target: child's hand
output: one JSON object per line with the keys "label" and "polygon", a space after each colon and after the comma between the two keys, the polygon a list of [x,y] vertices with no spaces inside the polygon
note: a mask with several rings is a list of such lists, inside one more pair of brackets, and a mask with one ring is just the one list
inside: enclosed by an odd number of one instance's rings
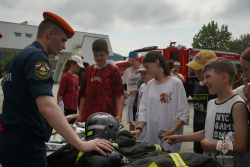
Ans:
{"label": "child's hand", "polygon": [[135,95],[138,91],[138,89],[134,89],[130,90],[130,92],[129,96],[131,96]]}
{"label": "child's hand", "polygon": [[82,115],[79,115],[79,113],[75,122],[81,122],[82,120]]}
{"label": "child's hand", "polygon": [[174,134],[170,131],[172,130],[168,130],[160,129],[163,133],[162,135],[157,134],[158,137],[161,141],[164,137]]}
{"label": "child's hand", "polygon": [[161,139],[163,140],[161,141],[166,140],[167,143],[171,145],[181,142],[181,138],[180,135],[169,135],[171,136],[167,136]]}
{"label": "child's hand", "polygon": [[67,120],[68,121],[69,121],[78,117],[80,115],[78,114],[73,114],[65,116]]}
{"label": "child's hand", "polygon": [[126,99],[128,96],[127,91],[124,91],[124,98]]}
{"label": "child's hand", "polygon": [[140,135],[141,131],[140,130],[136,130],[134,131],[130,131],[131,134],[134,135],[135,139],[136,138]]}
{"label": "child's hand", "polygon": [[122,117],[117,115],[116,118],[119,122],[122,122]]}
{"label": "child's hand", "polygon": [[202,138],[204,139],[200,142],[201,144],[201,146],[204,152],[210,151],[209,150],[209,144],[212,143],[207,140],[208,139]]}

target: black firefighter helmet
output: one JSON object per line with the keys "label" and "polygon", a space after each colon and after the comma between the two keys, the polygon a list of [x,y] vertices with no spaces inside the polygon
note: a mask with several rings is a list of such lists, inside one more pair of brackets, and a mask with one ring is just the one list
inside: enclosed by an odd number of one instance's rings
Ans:
{"label": "black firefighter helmet", "polygon": [[103,139],[107,140],[111,142],[115,142],[117,138],[118,133],[123,126],[116,118],[109,114],[107,113],[100,112],[90,115],[86,121],[85,126],[85,137],[86,141],[92,140],[95,139]]}

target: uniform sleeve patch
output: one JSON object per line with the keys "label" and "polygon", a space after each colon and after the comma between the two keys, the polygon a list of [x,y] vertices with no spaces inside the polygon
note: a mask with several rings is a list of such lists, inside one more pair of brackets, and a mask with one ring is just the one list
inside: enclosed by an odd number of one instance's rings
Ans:
{"label": "uniform sleeve patch", "polygon": [[35,70],[35,74],[38,78],[43,79],[48,79],[50,76],[50,67],[48,63],[40,61],[38,61],[37,63],[36,61]]}

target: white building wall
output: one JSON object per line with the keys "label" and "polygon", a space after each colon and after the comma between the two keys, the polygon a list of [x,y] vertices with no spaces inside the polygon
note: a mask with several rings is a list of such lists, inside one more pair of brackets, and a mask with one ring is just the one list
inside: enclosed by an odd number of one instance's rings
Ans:
{"label": "white building wall", "polygon": [[[92,44],[94,40],[101,38],[106,40],[108,44],[110,53],[110,56],[113,56],[113,53],[111,45],[109,39],[108,35],[98,34],[83,32],[76,31],[75,35],[70,39],[66,42],[66,49],[64,50],[59,54],[57,59],[52,61],[57,61],[56,66],[55,68],[54,66],[54,78],[56,82],[59,82],[61,77],[61,70],[63,63],[78,51],[79,51],[83,52],[84,56],[84,61],[89,63],[90,65],[95,63],[94,60],[92,50]],[[0,41],[0,51],[14,51],[18,52],[28,45],[29,45],[34,41],[36,40],[36,36],[38,28],[38,26],[34,26],[26,24],[21,24],[5,22],[0,21],[0,32],[2,33],[3,37]],[[21,33],[20,37],[15,36],[15,32],[17,33]],[[26,34],[32,34],[32,36],[27,38]]]}

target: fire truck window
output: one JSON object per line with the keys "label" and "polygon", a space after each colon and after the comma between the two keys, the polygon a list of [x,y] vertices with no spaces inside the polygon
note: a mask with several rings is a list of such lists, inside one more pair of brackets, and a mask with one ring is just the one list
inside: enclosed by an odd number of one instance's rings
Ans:
{"label": "fire truck window", "polygon": [[177,61],[179,61],[179,52],[170,52],[170,60]]}
{"label": "fire truck window", "polygon": [[124,68],[126,69],[132,66],[130,65],[120,65],[119,68]]}

